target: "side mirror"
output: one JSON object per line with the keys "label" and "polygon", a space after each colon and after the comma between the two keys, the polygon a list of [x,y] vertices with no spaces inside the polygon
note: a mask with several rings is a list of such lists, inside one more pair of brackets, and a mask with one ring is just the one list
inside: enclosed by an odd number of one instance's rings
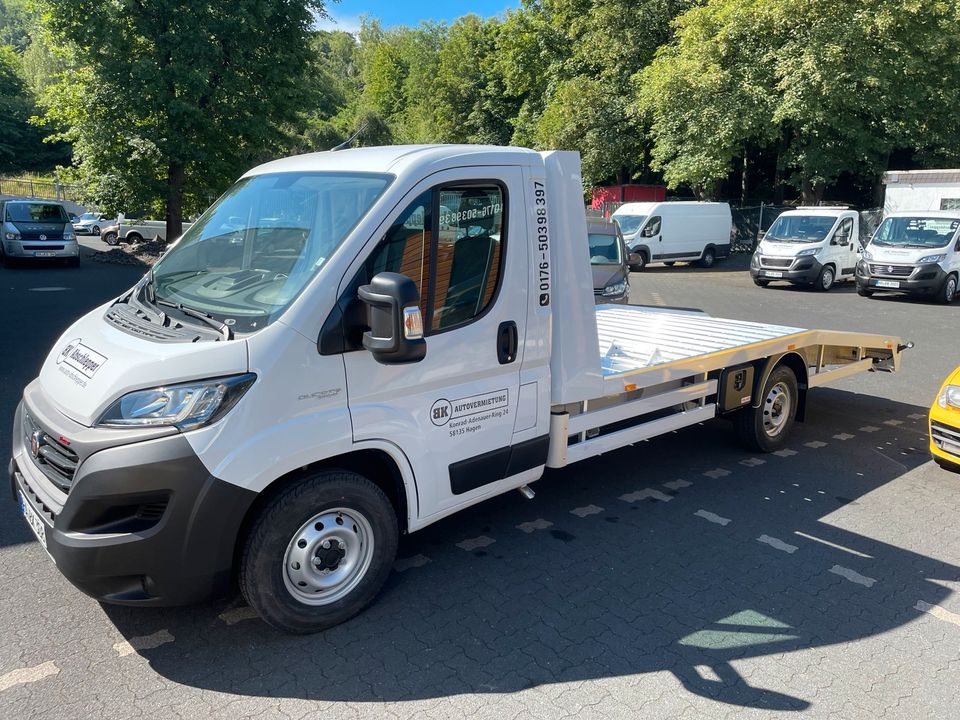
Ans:
{"label": "side mirror", "polygon": [[390,365],[417,362],[426,356],[426,344],[423,334],[423,324],[419,306],[419,293],[413,279],[397,273],[384,272],[376,275],[368,285],[361,286],[358,290],[358,297],[367,305],[367,323],[370,329],[363,334],[362,343],[378,362]]}
{"label": "side mirror", "polygon": [[642,257],[637,253],[633,252],[629,253],[627,262],[629,266],[638,265],[642,262]]}
{"label": "side mirror", "polygon": [[640,237],[648,238],[654,236],[654,228],[651,226],[646,226],[643,230]]}

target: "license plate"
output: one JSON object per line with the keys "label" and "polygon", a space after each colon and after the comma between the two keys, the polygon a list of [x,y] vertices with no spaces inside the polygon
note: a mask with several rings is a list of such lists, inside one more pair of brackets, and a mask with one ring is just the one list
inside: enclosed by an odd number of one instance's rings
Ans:
{"label": "license plate", "polygon": [[55,257],[56,253],[54,252],[47,252],[39,251],[34,253],[35,258],[36,257]]}
{"label": "license plate", "polygon": [[781,278],[783,277],[783,272],[779,271],[775,271],[765,270],[764,275],[768,277]]}
{"label": "license plate", "polygon": [[890,288],[900,288],[900,281],[884,280],[877,280],[876,285],[877,287]]}
{"label": "license plate", "polygon": [[46,551],[47,547],[45,533],[45,526],[41,518],[20,492],[20,501],[21,511],[31,529],[42,546]]}

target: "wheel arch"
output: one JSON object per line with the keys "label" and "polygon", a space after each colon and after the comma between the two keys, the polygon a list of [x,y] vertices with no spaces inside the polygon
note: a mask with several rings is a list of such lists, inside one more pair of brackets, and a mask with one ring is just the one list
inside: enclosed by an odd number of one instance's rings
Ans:
{"label": "wheel arch", "polygon": [[757,373],[754,387],[752,407],[757,409],[762,401],[762,390],[771,374],[777,367],[784,366],[789,367],[797,378],[798,394],[795,420],[802,422],[804,420],[808,387],[808,370],[805,358],[799,352],[791,351],[782,354],[769,357],[764,361],[760,361],[760,372]]}

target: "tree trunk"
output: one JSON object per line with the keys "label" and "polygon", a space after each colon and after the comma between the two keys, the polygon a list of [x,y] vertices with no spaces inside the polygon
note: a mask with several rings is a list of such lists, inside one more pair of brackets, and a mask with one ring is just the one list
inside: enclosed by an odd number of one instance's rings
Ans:
{"label": "tree trunk", "polygon": [[875,177],[872,194],[873,206],[882,208],[884,204],[885,191],[884,176],[885,172],[889,169],[890,153],[888,152],[885,157],[883,163],[882,168]]}
{"label": "tree trunk", "polygon": [[183,196],[185,177],[185,169],[183,163],[171,162],[168,167],[167,185],[168,189],[166,223],[166,238],[169,243],[181,236],[182,232],[182,218]]}
{"label": "tree trunk", "polygon": [[779,205],[783,205],[785,192],[784,187],[785,161],[785,155],[788,148],[788,141],[787,134],[785,129],[781,129],[778,145],[775,169],[774,188],[774,202]]}
{"label": "tree trunk", "polygon": [[813,182],[811,180],[808,176],[804,176],[801,182],[801,204],[805,206],[815,205],[815,198]]}
{"label": "tree trunk", "polygon": [[629,169],[625,166],[621,165],[618,170],[617,177],[617,184],[622,185],[629,184],[630,180],[630,174]]}

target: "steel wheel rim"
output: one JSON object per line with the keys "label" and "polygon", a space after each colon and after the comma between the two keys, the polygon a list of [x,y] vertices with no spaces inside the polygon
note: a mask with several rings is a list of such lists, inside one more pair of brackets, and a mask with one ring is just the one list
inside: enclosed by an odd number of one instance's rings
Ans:
{"label": "steel wheel rim", "polygon": [[956,294],[956,280],[952,276],[947,279],[945,294],[945,298],[947,302],[951,302]]}
{"label": "steel wheel rim", "polygon": [[828,289],[832,286],[833,282],[833,274],[831,270],[828,269],[824,271],[821,282],[823,288]]}
{"label": "steel wheel rim", "polygon": [[763,409],[763,429],[767,436],[773,438],[779,435],[784,429],[790,414],[791,403],[790,390],[782,380],[771,387],[764,401]]}
{"label": "steel wheel rim", "polygon": [[294,598],[303,604],[317,606],[335,603],[353,591],[366,574],[372,562],[374,551],[373,527],[363,514],[354,509],[332,508],[316,514],[300,527],[288,543],[283,560],[283,576],[285,587]]}

